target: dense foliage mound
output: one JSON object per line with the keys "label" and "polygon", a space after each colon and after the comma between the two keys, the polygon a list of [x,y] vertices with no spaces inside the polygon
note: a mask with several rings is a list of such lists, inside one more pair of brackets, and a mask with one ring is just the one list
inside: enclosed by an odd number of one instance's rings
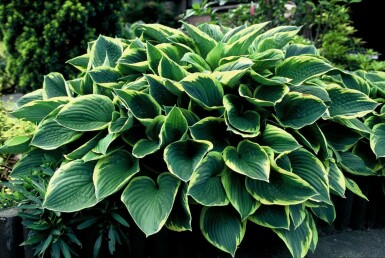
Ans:
{"label": "dense foliage mound", "polygon": [[[24,148],[30,149],[13,170],[12,177],[26,176],[47,160],[55,171],[48,185],[43,207],[52,211],[73,212],[86,209],[113,195],[119,194],[129,214],[141,230],[148,236],[156,233],[163,227],[176,231],[199,230],[191,227],[191,220],[200,219],[200,229],[207,240],[219,249],[234,255],[245,234],[247,223],[254,223],[271,229],[283,240],[294,257],[304,257],[308,251],[316,248],[318,236],[314,217],[330,222],[336,217],[331,194],[343,197],[347,189],[366,199],[350,175],[383,176],[382,163],[384,155],[385,122],[383,113],[384,73],[349,72],[339,69],[319,55],[315,47],[291,43],[300,28],[293,26],[281,26],[266,30],[268,22],[231,29],[203,23],[200,27],[184,24],[184,31],[169,28],[158,24],[138,25],[135,32],[138,38],[129,40],[101,36],[89,45],[87,53],[67,61],[82,72],[79,78],[67,80],[58,72],[45,75],[43,88],[26,95],[21,99],[12,115],[39,124],[32,138],[14,138],[0,149],[4,152],[16,152]],[[189,212],[192,205],[200,207],[200,215]]]}

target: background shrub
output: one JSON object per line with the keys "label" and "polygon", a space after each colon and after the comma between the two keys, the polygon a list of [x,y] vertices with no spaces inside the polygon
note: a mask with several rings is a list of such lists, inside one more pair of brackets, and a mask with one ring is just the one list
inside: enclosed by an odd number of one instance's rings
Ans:
{"label": "background shrub", "polygon": [[120,31],[118,11],[122,9],[122,0],[102,1],[82,1],[78,0],[70,1],[61,0],[47,1],[17,0],[4,0],[0,5],[0,38],[4,43],[5,51],[7,52],[6,75],[13,79],[13,86],[24,92],[42,87],[43,75],[53,71],[59,71],[71,78],[77,73],[70,67],[65,65],[65,61],[71,57],[79,55],[89,41],[99,34],[115,36]]}

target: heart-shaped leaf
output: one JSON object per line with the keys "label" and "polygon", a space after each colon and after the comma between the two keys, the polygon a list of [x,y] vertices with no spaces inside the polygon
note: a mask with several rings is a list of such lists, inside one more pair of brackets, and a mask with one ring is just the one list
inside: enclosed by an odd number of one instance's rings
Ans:
{"label": "heart-shaped leaf", "polygon": [[297,149],[301,146],[293,136],[289,133],[282,129],[278,127],[273,125],[267,124],[264,131],[263,132],[261,140],[261,144],[264,145],[268,146],[278,153],[290,152]]}
{"label": "heart-shaped leaf", "polygon": [[112,119],[112,114],[114,110],[114,105],[111,100],[107,97],[102,95],[98,95],[93,95],[82,96],[78,97],[67,104],[61,109],[56,118],[57,122],[61,125],[76,131],[91,131],[100,130],[106,128]]}
{"label": "heart-shaped leaf", "polygon": [[211,142],[213,145],[213,150],[216,151],[222,152],[229,144],[228,140],[229,136],[226,131],[227,127],[224,118],[209,117],[205,117],[207,118],[202,119],[189,128],[191,133],[192,137],[197,140],[205,140]]}
{"label": "heart-shaped leaf", "polygon": [[131,216],[140,229],[148,236],[157,233],[164,225],[173,207],[174,203],[180,183],[178,179],[169,173],[163,173],[158,176],[156,184],[151,178],[145,176],[135,177],[129,184],[124,191],[121,197],[122,202],[125,204]]}
{"label": "heart-shaped leaf", "polygon": [[56,211],[67,212],[75,212],[96,205],[98,201],[95,194],[95,188],[92,179],[93,172],[95,165],[94,161],[85,163],[79,159],[68,163],[58,169],[51,178],[49,182],[43,204],[44,208]]}
{"label": "heart-shaped leaf", "polygon": [[199,203],[205,206],[222,206],[227,205],[229,201],[226,196],[226,194],[222,184],[220,176],[225,167],[224,161],[222,159],[222,155],[218,152],[210,152],[198,167],[193,174],[190,181],[188,189],[188,194],[195,200]]}
{"label": "heart-shaped leaf", "polygon": [[43,98],[45,99],[49,99],[54,97],[71,96],[68,94],[69,90],[65,80],[62,74],[55,72],[51,73],[48,73],[50,74],[44,76],[43,89]]}
{"label": "heart-shaped leaf", "polygon": [[229,207],[204,207],[201,214],[200,221],[200,227],[202,232],[204,236],[211,244],[220,249],[230,254],[234,257],[236,250],[238,246],[241,242],[244,236],[246,228],[246,221],[242,222],[241,221],[237,212]]}
{"label": "heart-shaped leaf", "polygon": [[261,226],[269,228],[287,229],[288,231],[290,224],[289,214],[289,210],[288,206],[270,205],[261,205],[253,214],[248,217],[249,220]]}
{"label": "heart-shaped leaf", "polygon": [[207,152],[213,148],[212,144],[206,141],[192,140],[187,140],[183,141],[179,141],[172,143],[165,148],[164,153],[164,159],[170,172],[172,173],[185,182],[189,181],[194,171],[195,171],[202,161]]}
{"label": "heart-shaped leaf", "polygon": [[124,150],[119,150],[119,151],[112,153],[104,158],[100,159],[97,163],[93,175],[93,180],[95,187],[95,191],[96,197],[100,200],[114,193],[126,185],[129,180],[139,171],[139,164],[137,159],[133,158],[131,154]]}
{"label": "heart-shaped leaf", "polygon": [[262,147],[256,143],[246,140],[244,140],[238,144],[237,148],[230,146],[226,147],[223,153],[223,157],[225,162],[227,166],[236,172],[245,175],[250,178],[258,180],[269,181],[270,163],[268,157],[266,153]]}

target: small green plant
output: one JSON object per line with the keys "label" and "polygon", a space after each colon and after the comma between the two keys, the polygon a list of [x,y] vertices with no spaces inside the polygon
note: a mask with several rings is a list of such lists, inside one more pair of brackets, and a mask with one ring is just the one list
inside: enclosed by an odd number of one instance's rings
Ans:
{"label": "small green plant", "polygon": [[128,40],[101,36],[89,45],[87,53],[67,61],[81,72],[79,78],[67,80],[58,72],[45,75],[42,89],[26,95],[19,102],[12,115],[38,124],[33,136],[23,141],[12,141],[2,149],[30,148],[13,170],[12,176],[18,178],[41,166],[41,159],[50,160],[58,165],[48,184],[42,207],[51,211],[65,213],[82,212],[119,195],[129,215],[146,236],[155,234],[165,227],[174,231],[199,230],[192,227],[191,221],[199,219],[201,232],[210,243],[223,251],[234,255],[245,234],[247,223],[254,223],[270,229],[283,240],[294,257],[304,257],[308,251],[316,248],[318,236],[314,216],[331,223],[335,217],[335,210],[331,198],[332,194],[343,197],[347,189],[366,199],[350,175],[382,176],[382,163],[385,156],[384,145],[383,91],[384,73],[350,72],[338,68],[319,55],[315,46],[293,43],[300,27],[284,25],[266,30],[267,22],[249,26],[245,25],[232,29],[211,24],[202,24],[197,27],[185,23],[183,31],[156,24],[140,24],[135,29],[136,39]]}

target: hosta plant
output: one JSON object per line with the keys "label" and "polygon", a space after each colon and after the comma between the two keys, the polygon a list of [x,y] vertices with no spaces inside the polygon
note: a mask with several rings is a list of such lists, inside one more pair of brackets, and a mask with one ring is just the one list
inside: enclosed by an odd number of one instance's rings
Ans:
{"label": "hosta plant", "polygon": [[[101,36],[95,41],[90,43],[86,54],[67,61],[82,72],[78,79],[66,80],[58,72],[45,75],[43,88],[26,95],[20,100],[12,115],[39,124],[32,138],[17,138],[2,147],[3,151],[14,151],[23,147],[29,149],[13,171],[12,177],[19,177],[39,166],[42,159],[51,159],[59,164],[49,183],[43,207],[52,211],[73,212],[89,208],[115,193],[120,194],[129,214],[140,229],[149,237],[165,227],[173,231],[200,230],[191,226],[192,219],[200,221],[200,229],[206,240],[221,250],[234,255],[245,234],[247,223],[254,223],[271,229],[284,241],[293,257],[304,257],[308,251],[316,248],[318,236],[314,217],[330,222],[336,217],[331,194],[343,197],[347,188],[366,199],[350,175],[379,176],[383,175],[381,163],[384,156],[385,120],[382,107],[384,90],[384,74],[359,72],[354,73],[338,69],[320,56],[314,47],[290,43],[300,28],[292,26],[282,26],[265,30],[267,22],[233,29],[206,24],[196,27],[185,23],[182,30],[172,29],[158,24],[143,24],[136,27],[136,40],[126,40]],[[200,214],[191,214],[190,209],[193,205],[200,207]]]}

